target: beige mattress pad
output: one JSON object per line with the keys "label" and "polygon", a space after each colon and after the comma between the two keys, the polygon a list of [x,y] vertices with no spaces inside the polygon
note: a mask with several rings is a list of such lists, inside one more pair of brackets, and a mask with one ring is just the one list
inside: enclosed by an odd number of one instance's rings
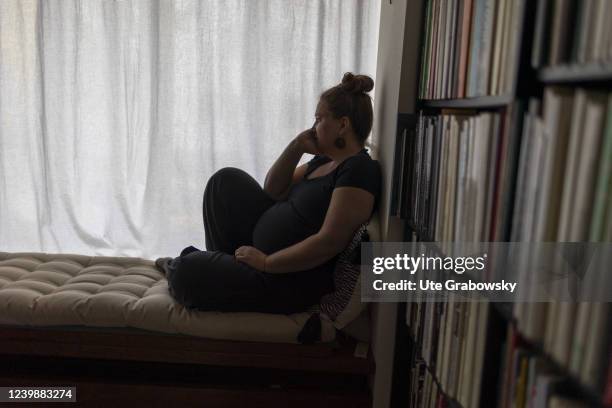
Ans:
{"label": "beige mattress pad", "polygon": [[[0,324],[24,326],[76,326],[103,327],[129,327],[154,331],[190,335],[216,339],[296,343],[298,335],[310,314],[302,313],[287,315],[256,313],[241,313],[207,312],[190,310],[177,303],[168,293],[168,282],[152,261],[134,258],[85,256],[81,255],[29,253],[12,253],[0,252]],[[332,323],[322,320],[322,341],[332,341],[336,335]]]}

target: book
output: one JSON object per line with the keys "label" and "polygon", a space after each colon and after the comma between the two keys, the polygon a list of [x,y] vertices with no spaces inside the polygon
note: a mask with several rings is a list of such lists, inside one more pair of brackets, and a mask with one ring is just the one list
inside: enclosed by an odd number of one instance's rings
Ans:
{"label": "book", "polygon": [[494,199],[496,188],[499,182],[499,174],[500,148],[501,142],[504,138],[505,126],[505,115],[495,115],[493,118],[493,136],[490,138],[489,149],[487,156],[488,163],[486,172],[487,176],[485,191],[486,191],[485,204],[485,213],[479,240],[485,241],[491,241],[490,232],[492,221],[494,205],[495,207]]}
{"label": "book", "polygon": [[462,123],[464,125],[460,131],[458,139],[457,171],[456,192],[454,218],[454,235],[452,240],[459,241],[463,240],[462,234],[463,230],[462,225],[463,227],[465,221],[464,216],[464,193],[466,186],[467,172],[466,170],[471,137],[471,122],[467,120]]}
{"label": "book", "polygon": [[456,0],[455,8],[456,6],[456,17],[454,23],[454,29],[455,35],[453,45],[453,55],[452,62],[453,62],[451,78],[449,87],[450,98],[458,98],[459,90],[458,91],[459,81],[459,71],[461,56],[461,49],[462,37],[464,34],[462,30],[464,7],[465,0]]}
{"label": "book", "polygon": [[506,51],[510,49],[511,39],[511,31],[512,21],[513,1],[506,0],[504,4],[503,21],[504,29],[502,33],[501,46],[504,51],[501,54],[499,77],[497,85],[498,89],[498,94],[503,94],[506,89],[506,82],[507,72],[512,69],[509,53]]}
{"label": "book", "polygon": [[415,162],[416,131],[407,129],[404,148],[404,156],[403,163],[405,163],[402,173],[401,190],[399,209],[400,216],[405,219],[409,219],[409,214],[414,187],[412,179],[412,173],[411,171]]}
{"label": "book", "polygon": [[491,193],[492,194],[490,214],[487,224],[489,224],[488,230],[487,241],[496,241],[496,234],[499,223],[498,214],[501,204],[500,199],[503,189],[505,179],[504,178],[504,169],[506,153],[508,149],[509,131],[511,124],[509,119],[511,115],[507,114],[503,116],[504,125],[502,128],[502,132],[498,138],[497,138],[499,146],[496,159],[494,176],[495,184]]}
{"label": "book", "polygon": [[559,395],[554,395],[549,398],[548,405],[549,408],[588,408],[589,405],[578,400]]}
{"label": "book", "polygon": [[482,56],[481,48],[485,27],[484,25],[486,0],[473,0],[474,11],[473,9],[472,27],[470,36],[471,40],[469,55],[470,55],[470,60],[468,70],[466,97],[473,97],[478,96],[478,74],[479,60]]}
{"label": "book", "polygon": [[432,21],[433,25],[430,61],[430,78],[428,86],[428,98],[432,99],[435,98],[438,80],[438,68],[440,57],[441,41],[440,37],[441,29],[440,15],[441,11],[441,0],[433,0],[433,17]]}
{"label": "book", "polygon": [[455,210],[455,204],[457,184],[457,172],[460,137],[460,128],[465,120],[464,118],[458,118],[453,116],[450,118],[451,122],[451,129],[449,147],[449,154],[447,190],[446,195],[447,199],[445,209],[445,216],[444,241],[446,242],[454,240]]}
{"label": "book", "polygon": [[452,292],[449,296],[447,304],[446,317],[444,332],[444,336],[443,351],[442,355],[440,376],[438,377],[440,384],[443,389],[448,389],[450,366],[453,358],[451,349],[453,336],[453,330],[455,326],[455,321],[457,317],[457,313],[455,311],[455,298]]}
{"label": "book", "polygon": [[421,49],[421,65],[419,85],[419,97],[425,100],[428,96],[428,89],[427,84],[429,83],[430,55],[431,50],[432,30],[433,23],[432,22],[432,9],[433,1],[431,0],[427,0],[425,8],[425,37]]}
{"label": "book", "polygon": [[495,221],[496,224],[494,241],[502,241],[510,239],[510,232],[512,223],[513,203],[515,202],[514,195],[516,190],[515,186],[517,177],[518,159],[522,137],[522,132],[524,107],[520,100],[511,106],[508,114],[512,124],[510,129],[504,156],[501,179],[502,183],[498,205],[497,215]]}
{"label": "book", "polygon": [[544,56],[547,55],[549,42],[551,8],[553,0],[540,0],[537,5],[536,18],[534,33],[534,37],[531,58],[531,65],[534,69],[538,69],[544,65]]}
{"label": "book", "polygon": [[462,16],[460,28],[460,48],[459,59],[458,86],[457,98],[464,98],[466,94],[466,83],[467,67],[470,56],[469,53],[469,46],[471,39],[470,34],[471,30],[470,29],[472,22],[473,0],[464,0],[463,3]]}
{"label": "book", "polygon": [[527,393],[527,381],[529,362],[529,355],[521,353],[518,360],[518,374],[516,382],[516,389],[514,402],[514,406],[518,408],[524,408],[526,403]]}
{"label": "book", "polygon": [[435,368],[435,372],[436,378],[440,380],[442,377],[443,367],[443,363],[445,360],[445,348],[446,338],[447,321],[449,317],[449,312],[448,303],[444,302],[442,305],[439,317],[440,321],[439,325],[440,333],[438,339],[437,351]]}
{"label": "book", "polygon": [[437,63],[436,81],[435,86],[435,93],[434,98],[439,99],[443,99],[442,91],[444,83],[443,80],[444,69],[446,68],[447,40],[446,34],[447,32],[447,15],[449,8],[447,2],[444,1],[439,4],[439,27],[437,51],[439,54],[436,59]]}
{"label": "book", "polygon": [[603,234],[604,232],[606,203],[611,203],[610,196],[612,193],[612,93],[608,98],[608,102],[606,118],[606,125],[599,160],[598,158],[599,166],[597,172],[597,178],[593,202],[593,208],[589,233],[589,241],[596,242],[605,240]]}
{"label": "book", "polygon": [[542,182],[542,194],[537,211],[538,222],[535,227],[534,237],[535,241],[554,241],[557,236],[557,230],[563,184],[563,171],[566,162],[572,105],[573,101],[573,93],[570,89],[559,87],[549,87],[544,90],[543,110],[544,128],[543,137],[547,140],[546,144],[547,148],[543,160],[543,170],[541,174]]}
{"label": "book", "polygon": [[467,320],[466,337],[462,354],[462,360],[460,376],[460,380],[458,388],[457,399],[461,404],[462,406],[467,407],[471,400],[471,393],[472,389],[471,385],[473,369],[476,351],[475,349],[476,345],[477,325],[478,320],[479,302],[470,302],[466,308],[467,312],[466,318]]}
{"label": "book", "polygon": [[442,115],[440,123],[441,132],[440,139],[440,159],[439,168],[437,176],[438,178],[437,189],[436,212],[434,234],[434,241],[444,241],[442,228],[445,221],[444,212],[447,198],[446,193],[448,180],[449,162],[449,123],[448,116]]}
{"label": "book", "polygon": [[489,79],[491,72],[491,56],[494,18],[495,14],[495,6],[498,1],[490,0],[484,1],[483,24],[480,40],[481,44],[479,48],[480,55],[478,56],[477,75],[477,86],[475,96],[482,96],[490,94],[488,87],[489,85]]}
{"label": "book", "polygon": [[574,333],[568,369],[575,377],[580,377],[581,373],[581,367],[584,361],[586,344],[589,335],[593,336],[593,333],[589,329],[592,310],[591,302],[579,302],[576,309],[576,319],[574,329]]}
{"label": "book", "polygon": [[526,234],[524,230],[527,226],[523,223],[529,210],[527,207],[527,184],[530,179],[530,165],[533,161],[532,156],[534,152],[533,148],[535,139],[532,135],[533,124],[537,115],[538,107],[538,101],[532,98],[529,102],[529,110],[525,117],[523,125],[522,134],[524,135],[520,149],[520,155],[518,163],[518,172],[516,182],[516,190],[512,218],[512,224],[510,240],[515,242],[524,240]]}
{"label": "book", "polygon": [[501,93],[510,95],[514,94],[516,83],[516,79],[518,75],[518,62],[520,55],[521,42],[525,9],[525,0],[513,0],[511,3],[511,9],[508,30],[508,49],[507,58],[504,63],[506,68],[504,72]]}
{"label": "book", "polygon": [[589,304],[588,315],[584,318],[585,323],[583,327],[576,328],[584,331],[583,347],[578,358],[576,369],[572,370],[581,380],[585,384],[594,389],[602,389],[605,379],[607,359],[602,357],[608,356],[608,351],[610,347],[612,327],[610,319],[611,311],[610,304],[606,302],[594,302]]}
{"label": "book", "polygon": [[474,242],[479,242],[485,240],[483,232],[485,219],[487,210],[487,191],[489,172],[489,161],[492,160],[490,154],[490,144],[493,144],[492,139],[498,140],[499,129],[495,127],[496,120],[500,117],[491,113],[485,113],[478,119],[481,123],[480,132],[475,135],[475,144],[473,164],[474,194],[471,196],[473,199],[473,212],[474,218],[470,225],[473,226],[471,234],[468,235],[468,240]]}
{"label": "book", "polygon": [[480,406],[481,386],[485,353],[485,348],[489,314],[489,303],[484,300],[478,303],[479,308],[478,315],[478,321],[476,333],[476,341],[472,388],[470,392],[470,403],[466,406],[478,408]]}
{"label": "book", "polygon": [[550,374],[546,374],[542,375],[538,375],[535,381],[535,389],[533,392],[531,400],[532,401],[528,406],[533,408],[546,407],[547,405],[548,399],[551,394],[555,384],[561,380],[561,376]]}
{"label": "book", "polygon": [[574,32],[571,57],[571,61],[572,61],[582,64],[586,63],[588,59],[588,47],[592,47],[592,40],[590,27],[593,20],[594,0],[583,0],[577,3],[578,10],[576,22],[574,26]]}
{"label": "book", "polygon": [[606,406],[612,406],[612,348],[608,353],[608,361],[607,380],[605,386],[604,392],[603,401]]}
{"label": "book", "polygon": [[467,141],[464,143],[466,147],[464,171],[464,176],[462,180],[462,199],[461,207],[462,211],[458,220],[460,224],[456,226],[459,235],[458,241],[468,241],[470,232],[473,228],[473,224],[475,216],[473,213],[473,202],[474,196],[472,183],[474,160],[474,155],[476,140],[478,122],[476,117],[470,117],[468,121]]}
{"label": "book", "polygon": [[447,26],[449,33],[447,38],[448,52],[448,59],[445,67],[446,75],[444,90],[444,98],[453,98],[453,92],[452,94],[454,72],[457,37],[457,25],[458,15],[460,10],[459,5],[459,0],[450,0],[447,6],[449,10],[449,17],[447,20]]}
{"label": "book", "polygon": [[453,43],[455,36],[453,30],[453,20],[455,17],[455,6],[456,0],[447,0],[445,7],[445,18],[444,16],[445,24],[444,49],[444,57],[442,69],[442,75],[439,98],[444,99],[450,99],[449,87],[452,73],[452,63]]}
{"label": "book", "polygon": [[561,211],[559,221],[558,233],[556,241],[565,242],[571,241],[571,234],[570,229],[571,221],[571,217],[574,212],[574,199],[577,186],[578,163],[582,147],[581,138],[584,125],[584,113],[587,100],[587,91],[583,89],[577,89],[575,95],[571,120],[571,127],[568,144],[568,153],[565,167],[563,193],[561,199]]}
{"label": "book", "polygon": [[596,4],[594,6],[594,10],[593,21],[596,23],[592,25],[593,34],[592,35],[592,47],[588,49],[589,53],[588,58],[589,62],[602,62],[607,60],[605,42],[607,37],[605,36],[611,34],[606,32],[606,26],[610,26],[606,22],[606,17],[608,16],[607,9],[610,5],[608,0],[596,0]]}
{"label": "book", "polygon": [[430,181],[431,187],[429,191],[429,204],[427,208],[428,212],[427,217],[427,226],[426,235],[435,241],[435,232],[436,234],[435,226],[437,214],[439,186],[440,180],[440,166],[441,168],[440,157],[442,152],[443,134],[443,127],[438,123],[435,129],[432,150],[431,176]]}
{"label": "book", "polygon": [[555,0],[553,8],[551,40],[547,62],[547,65],[554,66],[559,64],[567,60],[566,53],[569,34],[568,36],[570,16],[570,0]]}
{"label": "book", "polygon": [[494,36],[491,56],[491,72],[489,76],[488,94],[493,95],[499,94],[499,78],[502,50],[501,45],[504,31],[506,28],[504,24],[505,23],[504,12],[505,12],[506,0],[497,0],[495,4],[495,12],[493,26],[493,32]]}
{"label": "book", "polygon": [[598,92],[587,92],[584,109],[584,124],[578,136],[580,147],[580,155],[576,164],[576,183],[573,197],[572,210],[568,235],[569,241],[587,241],[588,239],[594,193],[596,172],[598,168],[598,160],[606,116],[606,104],[607,98],[606,94]]}
{"label": "book", "polygon": [[461,368],[460,363],[462,350],[461,346],[465,336],[465,320],[467,304],[466,302],[456,302],[454,312],[456,315],[451,334],[451,359],[448,376],[447,385],[445,389],[447,395],[455,399],[457,395],[457,389]]}
{"label": "book", "polygon": [[406,145],[407,130],[405,128],[398,132],[397,131],[394,155],[394,162],[392,182],[392,192],[390,202],[390,216],[398,216],[400,206],[399,199],[401,196],[403,169],[405,168],[403,160],[404,160],[404,152]]}

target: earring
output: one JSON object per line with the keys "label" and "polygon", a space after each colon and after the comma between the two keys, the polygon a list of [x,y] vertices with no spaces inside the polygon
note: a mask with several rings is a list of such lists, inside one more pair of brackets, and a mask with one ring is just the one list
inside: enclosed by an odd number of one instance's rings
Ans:
{"label": "earring", "polygon": [[339,149],[344,149],[346,145],[345,139],[341,137],[337,137],[334,142],[335,147],[336,147]]}

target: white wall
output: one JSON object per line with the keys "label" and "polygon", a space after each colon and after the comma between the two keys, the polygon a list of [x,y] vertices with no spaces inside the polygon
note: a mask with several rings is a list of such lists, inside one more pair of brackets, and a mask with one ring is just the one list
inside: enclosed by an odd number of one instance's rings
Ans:
{"label": "white wall", "polygon": [[[376,79],[373,134],[372,138],[374,151],[381,164],[383,175],[383,188],[377,225],[379,234],[373,233],[372,240],[397,241],[402,240],[402,224],[400,220],[389,217],[389,204],[391,189],[394,149],[398,112],[407,113],[414,113],[417,92],[418,54],[420,43],[422,12],[422,0],[381,0],[380,24]],[[391,389],[397,308],[396,304],[380,303],[373,306],[373,333],[372,344],[376,367],[376,374],[374,379],[373,404],[374,408],[385,408],[389,406]]]}

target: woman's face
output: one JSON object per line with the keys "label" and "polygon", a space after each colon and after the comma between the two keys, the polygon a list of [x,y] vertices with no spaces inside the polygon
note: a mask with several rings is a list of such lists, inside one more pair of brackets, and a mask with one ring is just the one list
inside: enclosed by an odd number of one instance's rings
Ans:
{"label": "woman's face", "polygon": [[316,109],[315,116],[316,121],[315,126],[316,132],[316,136],[315,136],[318,148],[323,153],[331,151],[333,148],[335,139],[339,136],[341,124],[339,119],[334,118],[332,113],[327,109],[327,105],[325,101],[321,100],[318,104]]}

